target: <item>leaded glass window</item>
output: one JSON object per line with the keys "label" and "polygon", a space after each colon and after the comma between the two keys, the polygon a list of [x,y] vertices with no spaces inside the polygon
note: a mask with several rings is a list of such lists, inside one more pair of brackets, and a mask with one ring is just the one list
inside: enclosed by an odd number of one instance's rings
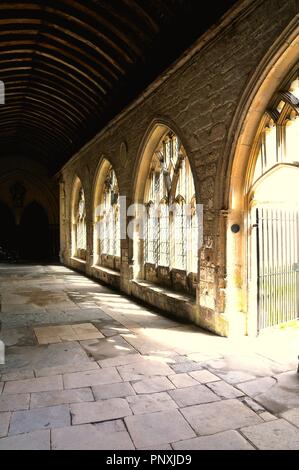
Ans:
{"label": "leaded glass window", "polygon": [[120,256],[120,231],[119,208],[119,188],[114,170],[110,168],[107,173],[105,180],[101,202],[101,213],[99,222],[100,244],[100,254],[103,254],[115,256]]}
{"label": "leaded glass window", "polygon": [[147,182],[145,200],[147,211],[146,235],[144,245],[144,262],[161,266],[183,270],[187,272],[197,272],[198,238],[195,233],[198,228],[196,209],[192,215],[187,206],[195,202],[195,190],[192,173],[189,161],[181,143],[176,135],[170,132],[163,137],[153,156]]}

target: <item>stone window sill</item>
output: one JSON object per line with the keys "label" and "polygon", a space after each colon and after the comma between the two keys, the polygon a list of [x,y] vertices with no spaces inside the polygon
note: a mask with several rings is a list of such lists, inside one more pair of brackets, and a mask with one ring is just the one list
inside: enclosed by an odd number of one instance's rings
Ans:
{"label": "stone window sill", "polygon": [[187,303],[195,304],[195,299],[193,296],[189,295],[186,293],[177,292],[173,290],[165,288],[164,286],[161,286],[148,281],[140,280],[132,280],[131,282],[141,287],[149,290],[156,293],[156,294],[165,296],[174,300]]}

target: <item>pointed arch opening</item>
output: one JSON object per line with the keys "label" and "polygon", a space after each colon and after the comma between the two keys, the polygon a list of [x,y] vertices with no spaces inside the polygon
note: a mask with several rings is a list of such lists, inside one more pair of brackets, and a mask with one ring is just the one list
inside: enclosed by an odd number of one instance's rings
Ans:
{"label": "pointed arch opening", "polygon": [[[278,44],[274,63],[267,64],[268,72],[256,88],[256,94],[253,98],[238,137],[230,178],[227,242],[227,311],[236,315],[231,320],[231,324],[240,327],[240,312],[244,314],[242,324],[243,333],[255,335],[270,328],[294,321],[299,317],[298,304],[299,280],[295,268],[299,260],[299,199],[298,195],[299,171],[299,99],[298,58],[299,45],[298,30],[291,33],[288,41],[284,41],[279,54]],[[232,229],[239,226],[237,232]]]}
{"label": "pointed arch opening", "polygon": [[136,228],[134,247],[134,267],[135,279],[141,279],[191,294],[195,296],[198,279],[199,218],[200,216],[197,209],[195,185],[190,163],[185,149],[178,135],[166,125],[156,124],[145,144],[136,180],[135,191],[135,202],[141,205],[143,223]]}
{"label": "pointed arch opening", "polygon": [[93,262],[94,266],[98,266],[112,269],[118,271],[120,270],[120,257],[121,253],[120,232],[120,216],[119,193],[119,187],[116,175],[112,166],[108,160],[103,158],[100,164],[96,177],[94,185],[94,230],[93,251],[94,257]]}
{"label": "pointed arch opening", "polygon": [[71,245],[72,257],[77,258],[85,262],[86,260],[87,234],[86,208],[85,197],[85,193],[80,179],[76,176],[73,186],[73,190],[71,208],[72,226],[71,241]]}

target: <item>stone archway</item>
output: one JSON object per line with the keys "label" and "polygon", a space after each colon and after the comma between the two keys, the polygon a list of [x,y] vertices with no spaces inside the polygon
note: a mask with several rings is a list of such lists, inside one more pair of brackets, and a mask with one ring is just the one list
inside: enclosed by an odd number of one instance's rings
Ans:
{"label": "stone archway", "polygon": [[226,293],[226,310],[230,325],[230,331],[240,334],[249,334],[255,335],[257,331],[256,316],[256,304],[251,303],[250,282],[248,275],[250,267],[250,255],[248,245],[248,234],[251,229],[249,220],[250,208],[250,200],[248,196],[251,180],[252,169],[255,163],[260,128],[263,117],[269,105],[273,102],[273,98],[294,68],[298,59],[299,49],[299,30],[297,24],[294,20],[275,43],[251,80],[242,98],[230,131],[230,139],[231,151],[226,169],[219,172],[222,176],[225,189],[217,194],[224,194],[223,206],[228,208],[226,224],[226,270],[227,274]]}
{"label": "stone archway", "polygon": [[50,233],[49,222],[47,214],[43,207],[37,202],[34,201],[27,205],[23,211],[18,229],[19,257],[24,260],[43,260],[48,259],[51,254],[50,239],[51,238]]}

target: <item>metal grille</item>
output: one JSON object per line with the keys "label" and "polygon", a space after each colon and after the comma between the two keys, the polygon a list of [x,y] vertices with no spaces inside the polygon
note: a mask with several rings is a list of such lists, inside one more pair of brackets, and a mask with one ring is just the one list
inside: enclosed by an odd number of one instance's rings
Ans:
{"label": "metal grille", "polygon": [[290,209],[267,207],[256,208],[257,246],[257,280],[258,284],[257,288],[258,296],[258,330],[273,326],[293,320],[297,319],[299,315],[298,306],[298,273],[294,271],[293,267],[299,260],[299,213],[298,209]]}

